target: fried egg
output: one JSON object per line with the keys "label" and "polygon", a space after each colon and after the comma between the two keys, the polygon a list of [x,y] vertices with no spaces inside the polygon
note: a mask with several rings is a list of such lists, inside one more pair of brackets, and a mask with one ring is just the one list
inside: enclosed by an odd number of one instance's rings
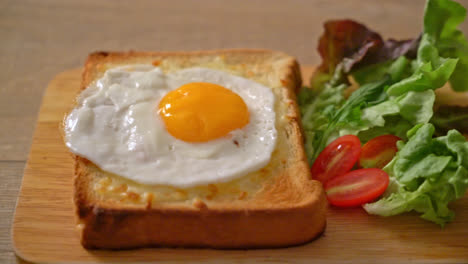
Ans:
{"label": "fried egg", "polygon": [[250,80],[221,71],[204,68],[190,68],[166,74],[160,68],[149,65],[128,65],[107,70],[103,76],[88,87],[79,95],[76,106],[64,119],[65,142],[72,152],[91,161],[103,170],[142,184],[187,187],[229,181],[260,169],[268,164],[276,143],[277,133],[275,125],[274,96],[270,88]]}

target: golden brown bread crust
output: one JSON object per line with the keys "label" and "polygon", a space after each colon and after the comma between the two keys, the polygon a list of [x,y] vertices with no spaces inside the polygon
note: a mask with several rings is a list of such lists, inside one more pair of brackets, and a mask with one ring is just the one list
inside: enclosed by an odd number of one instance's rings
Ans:
{"label": "golden brown bread crust", "polygon": [[290,146],[288,150],[289,156],[284,169],[272,177],[252,199],[233,201],[222,201],[210,202],[206,200],[196,199],[190,201],[169,203],[122,204],[117,201],[99,199],[93,192],[92,184],[94,175],[92,168],[94,164],[82,157],[75,156],[75,202],[83,246],[87,248],[96,248],[119,249],[152,246],[172,246],[226,248],[256,248],[289,246],[307,242],[319,235],[325,228],[325,217],[327,204],[321,184],[311,178],[303,146],[303,139],[300,126],[299,110],[296,102],[295,93],[302,83],[298,63],[291,57],[279,52],[262,50],[223,50],[219,51],[181,52],[97,52],[90,55],[85,65],[81,89],[84,89],[102,73],[106,65],[132,64],[143,60],[156,62],[164,60],[172,60],[179,68],[188,67],[200,60],[208,60],[221,55],[227,64],[242,64],[253,74],[274,74],[268,71],[275,70],[274,75],[284,87],[284,97],[290,99],[287,103],[288,113],[288,120],[285,128]]}

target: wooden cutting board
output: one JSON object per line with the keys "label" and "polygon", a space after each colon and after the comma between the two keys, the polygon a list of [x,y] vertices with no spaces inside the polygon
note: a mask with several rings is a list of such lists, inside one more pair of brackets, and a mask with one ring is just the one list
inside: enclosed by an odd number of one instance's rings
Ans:
{"label": "wooden cutting board", "polygon": [[[326,232],[314,241],[305,245],[289,248],[269,250],[221,250],[199,249],[177,249],[159,248],[121,251],[87,251],[81,247],[75,227],[72,199],[72,186],[73,162],[62,140],[59,128],[59,123],[70,108],[78,91],[81,77],[81,68],[60,73],[50,83],[46,91],[41,108],[28,161],[25,170],[12,229],[12,237],[16,254],[26,261],[42,263],[65,263],[166,262],[179,262],[186,261],[210,263],[229,262],[309,262],[313,260],[319,263],[325,263],[341,261],[353,263],[366,263],[385,262],[389,263],[424,262],[456,263],[468,262],[468,195],[450,205],[456,213],[455,220],[442,229],[435,224],[422,220],[414,213],[387,218],[367,215],[361,208],[347,209],[329,208]],[[455,94],[444,88],[440,94],[444,101],[459,104],[468,104],[468,94]],[[313,67],[303,67],[303,80],[309,80]]]}

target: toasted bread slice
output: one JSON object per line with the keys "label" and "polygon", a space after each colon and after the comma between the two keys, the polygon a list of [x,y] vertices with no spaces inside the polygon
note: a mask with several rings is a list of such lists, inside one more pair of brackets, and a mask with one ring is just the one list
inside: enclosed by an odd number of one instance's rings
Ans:
{"label": "toasted bread slice", "polygon": [[143,185],[103,171],[96,165],[82,157],[75,155],[75,192],[74,197],[82,245],[87,248],[121,249],[154,246],[231,248],[257,248],[289,246],[308,242],[323,232],[326,223],[325,218],[327,204],[322,186],[319,182],[312,180],[303,147],[299,113],[295,93],[302,83],[298,64],[295,59],[280,52],[261,50],[222,50],[218,51],[184,52],[99,52],[90,55],[85,66],[81,89],[85,88],[103,75],[106,70],[116,66],[134,64],[152,64],[167,72],[193,67],[202,67],[220,70],[258,82],[271,88],[275,96],[276,127],[278,134],[277,144],[269,164],[260,170],[229,182],[186,188],[179,188],[161,185],[153,186]]}

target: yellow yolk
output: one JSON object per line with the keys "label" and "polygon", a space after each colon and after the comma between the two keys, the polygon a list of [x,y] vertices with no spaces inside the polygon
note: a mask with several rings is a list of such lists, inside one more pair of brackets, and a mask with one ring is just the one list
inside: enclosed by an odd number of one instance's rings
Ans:
{"label": "yellow yolk", "polygon": [[244,127],[249,121],[249,114],[247,106],[240,96],[228,89],[222,86],[210,83],[196,82],[198,83],[188,83],[170,92],[162,98],[158,108],[158,112],[164,121],[167,131],[174,137],[187,142],[205,142],[225,136],[232,131]]}

